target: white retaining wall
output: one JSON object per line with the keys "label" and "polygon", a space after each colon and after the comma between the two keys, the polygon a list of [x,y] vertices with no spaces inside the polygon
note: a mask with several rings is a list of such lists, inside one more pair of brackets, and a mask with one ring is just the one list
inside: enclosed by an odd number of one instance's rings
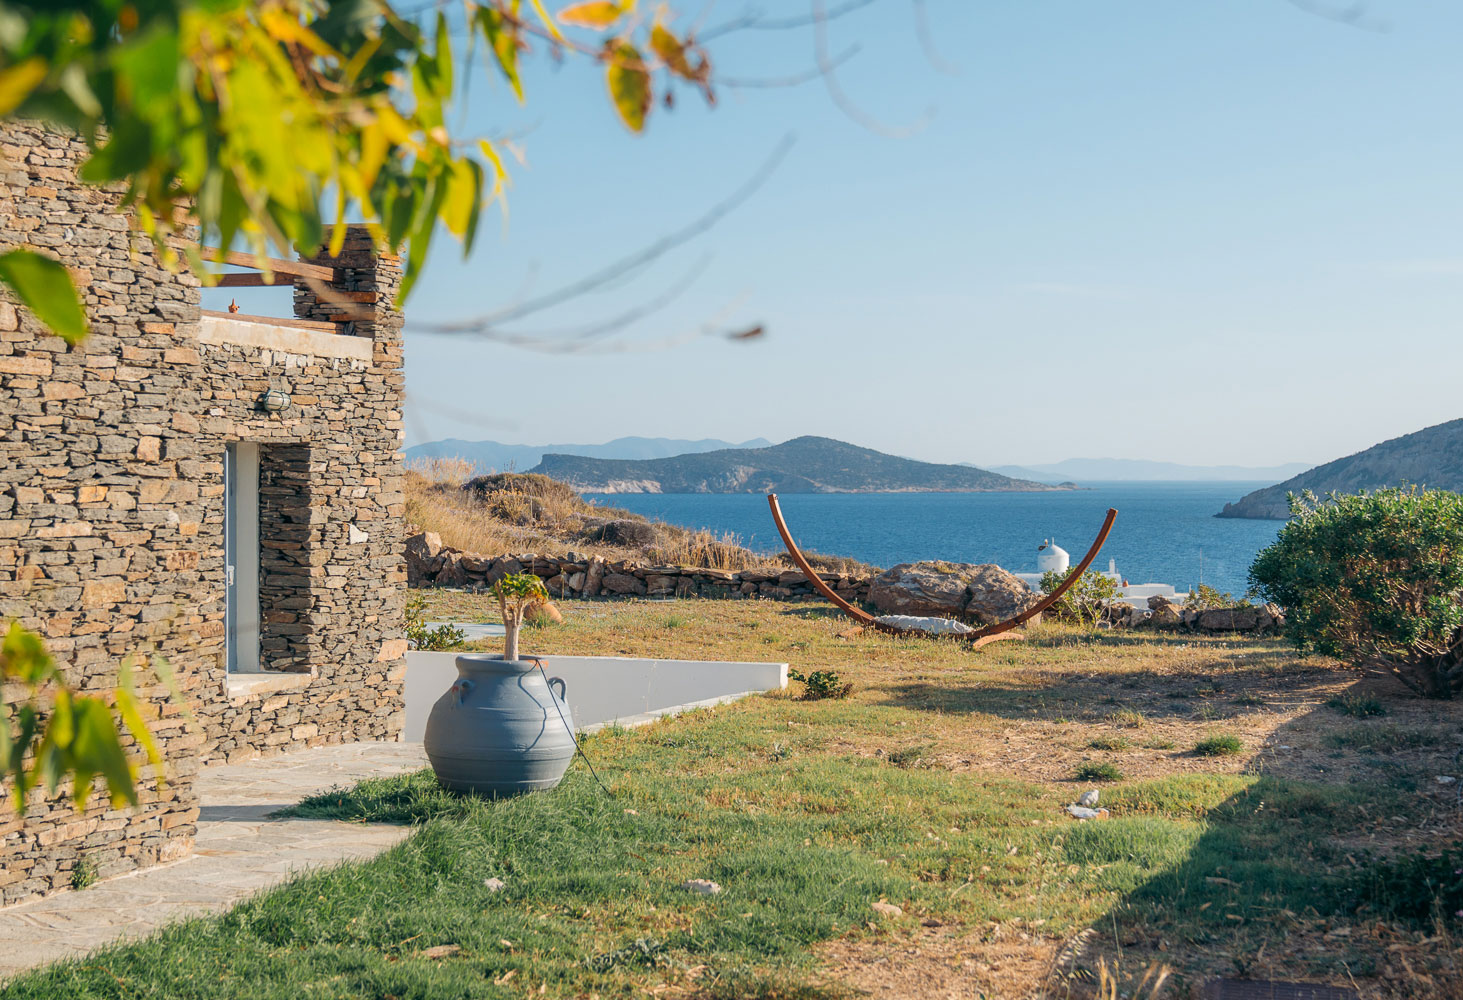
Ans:
{"label": "white retaining wall", "polygon": [[[735,700],[748,695],[787,687],[787,663],[664,660],[624,657],[546,656],[542,666],[549,677],[562,677],[566,684],[566,698],[579,730],[592,730],[609,723],[633,726],[689,708]],[[406,656],[404,741],[419,742],[423,739],[427,717],[435,701],[452,685],[457,676],[455,664],[456,653],[412,651]]]}

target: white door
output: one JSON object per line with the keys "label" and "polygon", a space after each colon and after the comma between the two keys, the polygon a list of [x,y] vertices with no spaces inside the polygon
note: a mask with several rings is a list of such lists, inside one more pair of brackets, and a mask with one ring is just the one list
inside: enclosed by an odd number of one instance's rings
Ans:
{"label": "white door", "polygon": [[232,674],[260,671],[259,540],[259,446],[253,443],[237,442],[227,446],[225,457],[225,554],[227,671]]}

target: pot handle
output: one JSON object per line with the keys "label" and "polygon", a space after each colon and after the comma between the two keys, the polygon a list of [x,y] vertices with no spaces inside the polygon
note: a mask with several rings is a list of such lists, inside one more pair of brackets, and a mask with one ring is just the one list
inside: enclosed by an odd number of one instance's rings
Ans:
{"label": "pot handle", "polygon": [[452,685],[451,692],[457,695],[457,705],[462,705],[466,697],[471,691],[475,685],[471,679],[464,678],[460,678]]}
{"label": "pot handle", "polygon": [[557,696],[560,701],[565,701],[567,694],[567,686],[565,681],[561,677],[557,677],[548,678],[547,683],[551,690],[556,683],[559,687],[559,691]]}

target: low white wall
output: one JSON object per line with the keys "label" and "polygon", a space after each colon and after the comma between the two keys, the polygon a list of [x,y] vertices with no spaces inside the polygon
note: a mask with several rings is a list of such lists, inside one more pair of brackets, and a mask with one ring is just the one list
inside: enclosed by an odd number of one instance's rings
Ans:
{"label": "low white wall", "polygon": [[[772,663],[669,660],[622,657],[545,656],[543,666],[549,677],[562,677],[566,684],[566,699],[581,731],[614,722],[634,726],[677,710],[731,700],[751,694],[787,687],[787,663]],[[412,651],[406,656],[404,741],[419,742],[423,739],[427,717],[434,703],[457,678],[456,653]]]}

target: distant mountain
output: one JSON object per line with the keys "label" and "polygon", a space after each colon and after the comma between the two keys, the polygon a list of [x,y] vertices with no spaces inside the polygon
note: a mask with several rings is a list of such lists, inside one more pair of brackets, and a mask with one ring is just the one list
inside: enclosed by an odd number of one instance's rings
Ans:
{"label": "distant mountain", "polygon": [[548,453],[532,472],[545,474],[584,492],[619,493],[765,493],[957,492],[1050,490],[1054,487],[965,466],[932,464],[896,457],[831,439],[807,436],[770,447],[729,449],[650,460],[617,461]]}
{"label": "distant mountain", "polygon": [[449,439],[421,444],[405,449],[407,462],[435,458],[461,458],[472,462],[481,472],[514,470],[523,471],[539,463],[545,454],[552,453],[611,459],[649,459],[735,448],[758,448],[770,446],[771,442],[761,437],[738,444],[716,439],[689,440],[664,438],[622,437],[603,444],[510,445],[492,441],[468,441]]}
{"label": "distant mountain", "polygon": [[1052,483],[1074,481],[1277,481],[1299,473],[1309,467],[1304,463],[1290,463],[1269,467],[1219,466],[1203,466],[1144,460],[1101,458],[1075,458],[1052,464],[1017,466],[1013,465],[993,466],[991,470],[1005,475]]}
{"label": "distant mountain", "polygon": [[1347,493],[1408,484],[1463,492],[1463,418],[1386,441],[1353,455],[1316,467],[1274,486],[1252,492],[1234,503],[1226,504],[1219,517],[1284,520],[1290,517],[1286,494],[1309,489],[1320,496],[1333,492]]}

